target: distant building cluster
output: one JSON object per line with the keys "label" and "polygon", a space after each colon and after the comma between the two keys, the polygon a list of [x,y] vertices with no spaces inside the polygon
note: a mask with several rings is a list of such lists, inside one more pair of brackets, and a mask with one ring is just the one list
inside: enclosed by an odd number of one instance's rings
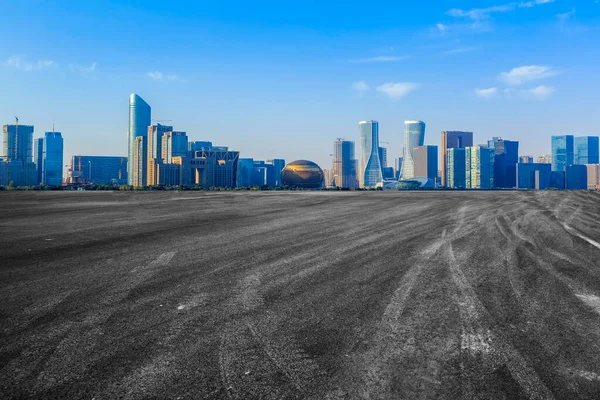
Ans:
{"label": "distant building cluster", "polygon": [[34,126],[20,125],[17,117],[15,125],[3,125],[3,156],[0,160],[0,186],[25,186],[46,185],[51,186],[92,184],[101,185],[127,185],[135,187],[182,186],[191,185],[222,188],[266,187],[335,188],[349,189],[362,188],[400,189],[405,188],[493,189],[579,189],[600,190],[600,141],[598,136],[576,137],[572,135],[551,136],[552,152],[535,158],[530,155],[519,155],[519,142],[495,137],[482,144],[475,144],[472,131],[441,131],[441,147],[425,144],[426,123],[418,120],[406,120],[404,126],[404,145],[401,156],[393,160],[393,166],[388,166],[388,154],[379,137],[379,123],[371,119],[358,123],[358,150],[354,141],[338,138],[333,142],[332,167],[324,170],[311,161],[299,160],[287,164],[283,159],[256,160],[252,158],[240,158],[240,153],[223,146],[216,146],[210,141],[191,141],[185,132],[151,119],[151,106],[136,94],[131,94],[129,103],[128,157],[75,155],[70,159],[67,176],[63,177],[64,142],[61,132],[45,132],[44,137],[33,139]]}

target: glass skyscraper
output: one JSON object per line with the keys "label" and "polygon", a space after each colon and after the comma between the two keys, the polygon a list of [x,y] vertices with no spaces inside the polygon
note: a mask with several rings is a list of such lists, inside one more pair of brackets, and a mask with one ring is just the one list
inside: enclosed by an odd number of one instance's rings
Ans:
{"label": "glass skyscraper", "polygon": [[353,141],[348,141],[341,139],[334,141],[333,163],[334,185],[341,188],[355,188],[357,185],[356,169],[355,150],[355,145]]}
{"label": "glass skyscraper", "polygon": [[37,178],[36,184],[41,184],[42,182],[43,155],[44,138],[35,138],[34,141],[33,153],[34,159],[34,163],[36,164]]}
{"label": "glass skyscraper", "polygon": [[574,135],[562,135],[560,136],[552,136],[551,140],[552,146],[552,171],[557,171],[562,172],[566,166],[574,164]]}
{"label": "glass skyscraper", "polygon": [[[495,153],[493,148],[489,148],[478,146],[465,147],[465,187],[472,189],[492,189],[494,186],[494,167]],[[516,163],[515,165],[515,177],[516,175]]]}
{"label": "glass skyscraper", "polygon": [[446,155],[449,148],[463,148],[468,147],[473,145],[473,132],[453,131],[442,131],[441,136],[441,157],[442,161],[441,166],[441,181],[442,185],[449,186],[446,181],[447,177],[447,159]]}
{"label": "glass skyscraper", "polygon": [[596,164],[600,163],[600,144],[598,136],[588,136],[584,137],[574,137],[574,164],[578,164],[582,165],[587,164]]}
{"label": "glass skyscraper", "polygon": [[466,188],[466,159],[465,148],[454,147],[456,148],[449,148],[446,153],[446,165],[447,179],[446,186],[452,188]]}
{"label": "glass skyscraper", "polygon": [[361,188],[375,187],[383,182],[382,170],[379,158],[379,148],[378,121],[361,121],[359,124],[359,131],[361,151],[360,157],[359,178],[359,184]]}
{"label": "glass skyscraper", "polygon": [[62,136],[60,132],[46,132],[43,142],[42,179],[42,184],[53,186],[62,186],[63,168],[63,152],[64,144]]}
{"label": "glass skyscraper", "polygon": [[172,158],[180,156],[186,156],[188,147],[188,138],[186,132],[165,132],[162,137],[162,156],[163,162],[168,163],[172,163]]}
{"label": "glass skyscraper", "polygon": [[3,125],[3,153],[6,161],[20,161],[24,163],[28,163],[32,162],[32,150],[34,126],[28,125]]}
{"label": "glass skyscraper", "polygon": [[402,179],[410,179],[415,177],[414,168],[414,147],[423,146],[424,142],[425,128],[425,123],[417,120],[410,120],[405,122],[404,140],[403,161],[401,174]]}
{"label": "glass skyscraper", "polygon": [[518,141],[505,140],[499,137],[494,137],[488,141],[488,147],[494,150],[494,185],[498,188],[512,188],[516,187],[516,165],[519,161],[518,151],[519,143]]}
{"label": "glass skyscraper", "polygon": [[[129,118],[128,141],[128,158],[131,162],[128,163],[128,185],[140,186],[139,183],[146,180],[144,172],[139,171],[136,175],[134,169],[139,166],[143,166],[144,171],[146,170],[147,156],[145,153],[142,160],[137,159],[143,156],[139,152],[135,155],[136,145],[136,137],[147,137],[147,132],[148,128],[151,124],[151,108],[141,97],[136,94],[131,94],[129,101]],[[147,150],[147,141],[143,141],[143,147]],[[138,181],[134,182],[134,176],[138,176]]]}

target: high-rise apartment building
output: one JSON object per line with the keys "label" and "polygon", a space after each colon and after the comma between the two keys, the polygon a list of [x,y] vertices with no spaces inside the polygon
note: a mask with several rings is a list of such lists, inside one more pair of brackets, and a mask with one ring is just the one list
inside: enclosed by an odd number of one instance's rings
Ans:
{"label": "high-rise apartment building", "polygon": [[44,138],[34,138],[33,153],[33,158],[36,165],[37,177],[36,181],[36,185],[41,184],[42,182],[43,158],[43,152]]}
{"label": "high-rise apartment building", "polygon": [[423,121],[413,120],[405,121],[404,139],[403,160],[402,169],[401,171],[402,179],[410,179],[416,176],[414,170],[414,147],[423,146],[424,142],[425,128],[425,124]]}
{"label": "high-rise apartment building", "polygon": [[162,156],[163,162],[170,164],[173,157],[182,157],[187,155],[188,149],[188,138],[186,132],[165,132],[162,137]]}
{"label": "high-rise apartment building", "polygon": [[46,185],[55,186],[61,186],[63,182],[63,156],[64,142],[60,132],[46,132],[43,142],[42,178],[42,183]]}
{"label": "high-rise apartment building", "polygon": [[480,146],[471,146],[465,148],[465,187],[472,189],[492,189],[494,186],[494,163],[495,155],[494,149]]}
{"label": "high-rise apartment building", "polygon": [[540,155],[537,159],[537,163],[540,164],[551,164],[552,162],[552,155],[550,154],[542,154],[544,155]]}
{"label": "high-rise apartment building", "polygon": [[163,160],[162,145],[162,140],[165,133],[174,131],[172,126],[161,125],[157,123],[156,125],[152,125],[147,128],[148,146],[148,159]]}
{"label": "high-rise apartment building", "polygon": [[597,136],[587,136],[583,137],[574,137],[574,164],[584,165],[585,164],[596,164],[600,163],[600,138]]}
{"label": "high-rise apartment building", "polygon": [[414,148],[414,177],[425,177],[434,180],[436,179],[438,171],[438,146],[426,145],[424,146],[418,146]]}
{"label": "high-rise apartment building", "polygon": [[134,164],[133,172],[133,176],[131,180],[131,184],[135,187],[142,187],[147,186],[147,168],[148,164],[147,157],[147,136],[137,136],[134,141],[133,154],[133,160],[132,164]]}
{"label": "high-rise apartment building", "polygon": [[587,164],[587,184],[588,190],[600,190],[600,164]]}
{"label": "high-rise apartment building", "polygon": [[32,151],[34,126],[30,125],[3,125],[3,149],[5,161],[20,161],[24,163],[28,163],[32,162]]}
{"label": "high-rise apartment building", "polygon": [[[131,94],[129,101],[129,117],[128,140],[128,158],[131,162],[128,163],[128,184],[135,186],[145,186],[138,184],[142,181],[146,181],[145,173],[147,166],[143,165],[144,177],[141,176],[142,171],[135,172],[134,169],[141,164],[132,161],[142,161],[147,162],[147,153],[140,158],[140,154],[135,155],[136,149],[139,150],[141,144],[147,150],[147,140],[144,140],[143,143],[138,143],[137,137],[147,137],[148,127],[151,126],[151,108],[141,97],[136,94]],[[138,180],[134,181],[135,176]]]}
{"label": "high-rise apartment building", "polygon": [[525,155],[527,156],[519,156],[519,163],[533,163],[534,161],[534,160],[533,156]]}
{"label": "high-rise apartment building", "polygon": [[358,174],[360,187],[363,188],[375,187],[382,184],[382,170],[379,158],[379,139],[378,122],[372,120],[368,121],[361,121],[359,124],[360,148],[360,165]]}
{"label": "high-rise apartment building", "polygon": [[562,135],[560,136],[552,136],[551,140],[552,150],[552,171],[564,171],[565,167],[574,163],[574,135]]}
{"label": "high-rise apartment building", "polygon": [[446,174],[447,178],[446,182],[446,186],[450,188],[466,188],[466,155],[465,148],[457,147],[447,148],[446,155]]}
{"label": "high-rise apartment building", "polygon": [[333,165],[334,183],[336,187],[345,188],[356,188],[358,185],[356,173],[355,146],[354,142],[341,139],[337,139],[334,143],[333,160]]}
{"label": "high-rise apartment building", "polygon": [[465,148],[473,145],[473,132],[451,131],[442,131],[441,136],[441,184],[452,188],[446,181],[447,177],[447,157],[446,155],[449,148]]}
{"label": "high-rise apartment building", "polygon": [[519,145],[518,141],[505,140],[499,137],[494,137],[488,141],[488,148],[494,150],[494,185],[498,188],[512,188],[516,187],[516,165],[519,161],[518,151]]}

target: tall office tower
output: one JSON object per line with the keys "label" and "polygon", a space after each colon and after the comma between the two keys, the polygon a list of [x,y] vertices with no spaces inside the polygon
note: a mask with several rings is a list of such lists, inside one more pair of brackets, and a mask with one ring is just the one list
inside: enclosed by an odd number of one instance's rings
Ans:
{"label": "tall office tower", "polygon": [[46,132],[43,144],[42,179],[42,183],[51,186],[61,186],[63,182],[63,154],[64,142],[60,132]]}
{"label": "tall office tower", "polygon": [[582,165],[587,164],[596,164],[600,163],[600,138],[597,136],[588,136],[584,137],[574,137],[574,164],[578,164]]}
{"label": "tall office tower", "polygon": [[[151,108],[141,97],[136,94],[131,94],[129,101],[129,117],[128,140],[128,160],[132,161],[136,159],[134,155],[136,144],[138,142],[137,137],[146,137],[148,128],[151,124]],[[133,162],[128,162],[128,181],[129,185],[138,186],[143,186],[138,184],[140,180],[134,183],[134,169],[137,164]],[[144,141],[144,146],[147,147],[147,141]],[[141,180],[146,181],[145,175]],[[143,158],[148,158],[145,154]],[[146,166],[142,169],[146,170]],[[137,177],[140,178],[138,173]]]}
{"label": "tall office tower", "polygon": [[534,161],[533,156],[519,156],[519,163],[533,163]]}
{"label": "tall office tower", "polygon": [[551,171],[551,167],[550,163],[519,163],[516,167],[516,185],[517,189],[531,189],[542,190],[550,187]]}
{"label": "tall office tower", "polygon": [[32,163],[32,150],[34,126],[30,125],[3,125],[3,149],[5,161],[20,161],[24,163]]}
{"label": "tall office tower", "polygon": [[395,165],[396,179],[401,179],[401,172],[403,161],[403,157],[399,157],[395,159]]}
{"label": "tall office tower", "polygon": [[387,167],[387,148],[383,147],[379,147],[378,152],[382,169]]}
{"label": "tall office tower", "polygon": [[133,163],[133,175],[130,181],[134,187],[142,187],[147,186],[147,136],[139,136],[135,138],[133,152],[132,165]]}
{"label": "tall office tower", "polygon": [[587,180],[588,190],[596,190],[600,189],[600,164],[587,164]]}
{"label": "tall office tower", "polygon": [[282,186],[281,173],[286,164],[284,159],[270,159],[272,160],[267,160],[266,163],[269,164],[273,165],[275,177],[275,186],[278,187]]}
{"label": "tall office tower", "polygon": [[584,165],[569,165],[565,167],[565,189],[570,190],[587,190],[588,185],[587,182],[588,179],[587,174],[587,167]]}
{"label": "tall office tower", "polygon": [[369,120],[359,122],[359,131],[361,151],[360,158],[360,165],[358,175],[360,188],[376,187],[383,182],[382,170],[379,158],[379,146],[378,121]]}
{"label": "tall office tower", "polygon": [[494,137],[488,141],[488,148],[493,149],[494,151],[494,185],[498,188],[512,188],[516,187],[516,165],[519,161],[518,151],[519,143],[518,141],[505,140],[499,137]]}
{"label": "tall office tower", "polygon": [[552,136],[551,140],[552,146],[552,171],[564,171],[564,168],[569,165],[572,165],[574,161],[574,135],[562,135],[560,136]]}
{"label": "tall office tower", "polygon": [[537,159],[537,163],[540,164],[551,164],[552,162],[552,156],[548,154],[546,154],[539,156]]}
{"label": "tall office tower", "polygon": [[414,170],[414,148],[418,146],[423,146],[424,142],[425,128],[425,123],[417,120],[405,121],[404,142],[402,171],[401,171],[402,179],[409,179],[415,177]]}
{"label": "tall office tower", "polygon": [[81,184],[85,183],[94,184],[127,184],[127,164],[128,162],[127,157],[113,156],[92,156],[74,155],[71,160],[69,170],[68,182],[72,184]]}
{"label": "tall office tower", "polygon": [[36,165],[37,177],[36,184],[41,184],[42,182],[43,155],[44,138],[35,138],[34,141],[33,154],[34,162]]}
{"label": "tall office tower", "polygon": [[173,126],[168,126],[162,125],[157,123],[156,125],[152,125],[147,128],[148,146],[148,159],[154,159],[159,161],[163,159],[162,146],[162,139],[165,133],[173,131]]}
{"label": "tall office tower", "polygon": [[[473,189],[492,189],[494,186],[494,171],[495,153],[493,148],[488,148],[480,146],[471,146],[465,148],[465,187]],[[515,175],[516,173],[516,163],[515,165]]]}
{"label": "tall office tower", "polygon": [[237,173],[236,182],[237,187],[247,187],[252,186],[252,174],[253,170],[254,162],[253,158],[239,158],[238,165]]}
{"label": "tall office tower", "polygon": [[426,145],[424,146],[418,146],[414,148],[414,177],[425,177],[434,180],[436,179],[438,171],[438,146]]}
{"label": "tall office tower", "polygon": [[186,132],[165,132],[162,138],[162,158],[165,163],[172,163],[172,157],[182,157],[187,155],[188,143],[188,138]]}
{"label": "tall office tower", "polygon": [[356,188],[357,186],[356,166],[355,153],[355,142],[341,139],[337,139],[334,143],[333,160],[334,181],[335,187],[346,188]]}
{"label": "tall office tower", "polygon": [[446,152],[446,168],[447,182],[446,186],[452,188],[466,188],[466,159],[465,148],[457,147],[448,148]]}
{"label": "tall office tower", "polygon": [[468,147],[473,145],[473,132],[451,131],[442,131],[441,136],[441,157],[442,161],[441,166],[441,184],[450,187],[446,182],[447,176],[447,165],[446,161],[447,159],[446,155],[449,148],[463,148]]}

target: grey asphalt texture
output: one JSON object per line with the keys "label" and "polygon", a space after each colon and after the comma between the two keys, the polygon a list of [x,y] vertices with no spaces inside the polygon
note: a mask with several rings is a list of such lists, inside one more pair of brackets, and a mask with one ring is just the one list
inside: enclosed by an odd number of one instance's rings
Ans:
{"label": "grey asphalt texture", "polygon": [[0,398],[168,399],[600,399],[600,194],[585,192],[306,192],[0,192]]}

